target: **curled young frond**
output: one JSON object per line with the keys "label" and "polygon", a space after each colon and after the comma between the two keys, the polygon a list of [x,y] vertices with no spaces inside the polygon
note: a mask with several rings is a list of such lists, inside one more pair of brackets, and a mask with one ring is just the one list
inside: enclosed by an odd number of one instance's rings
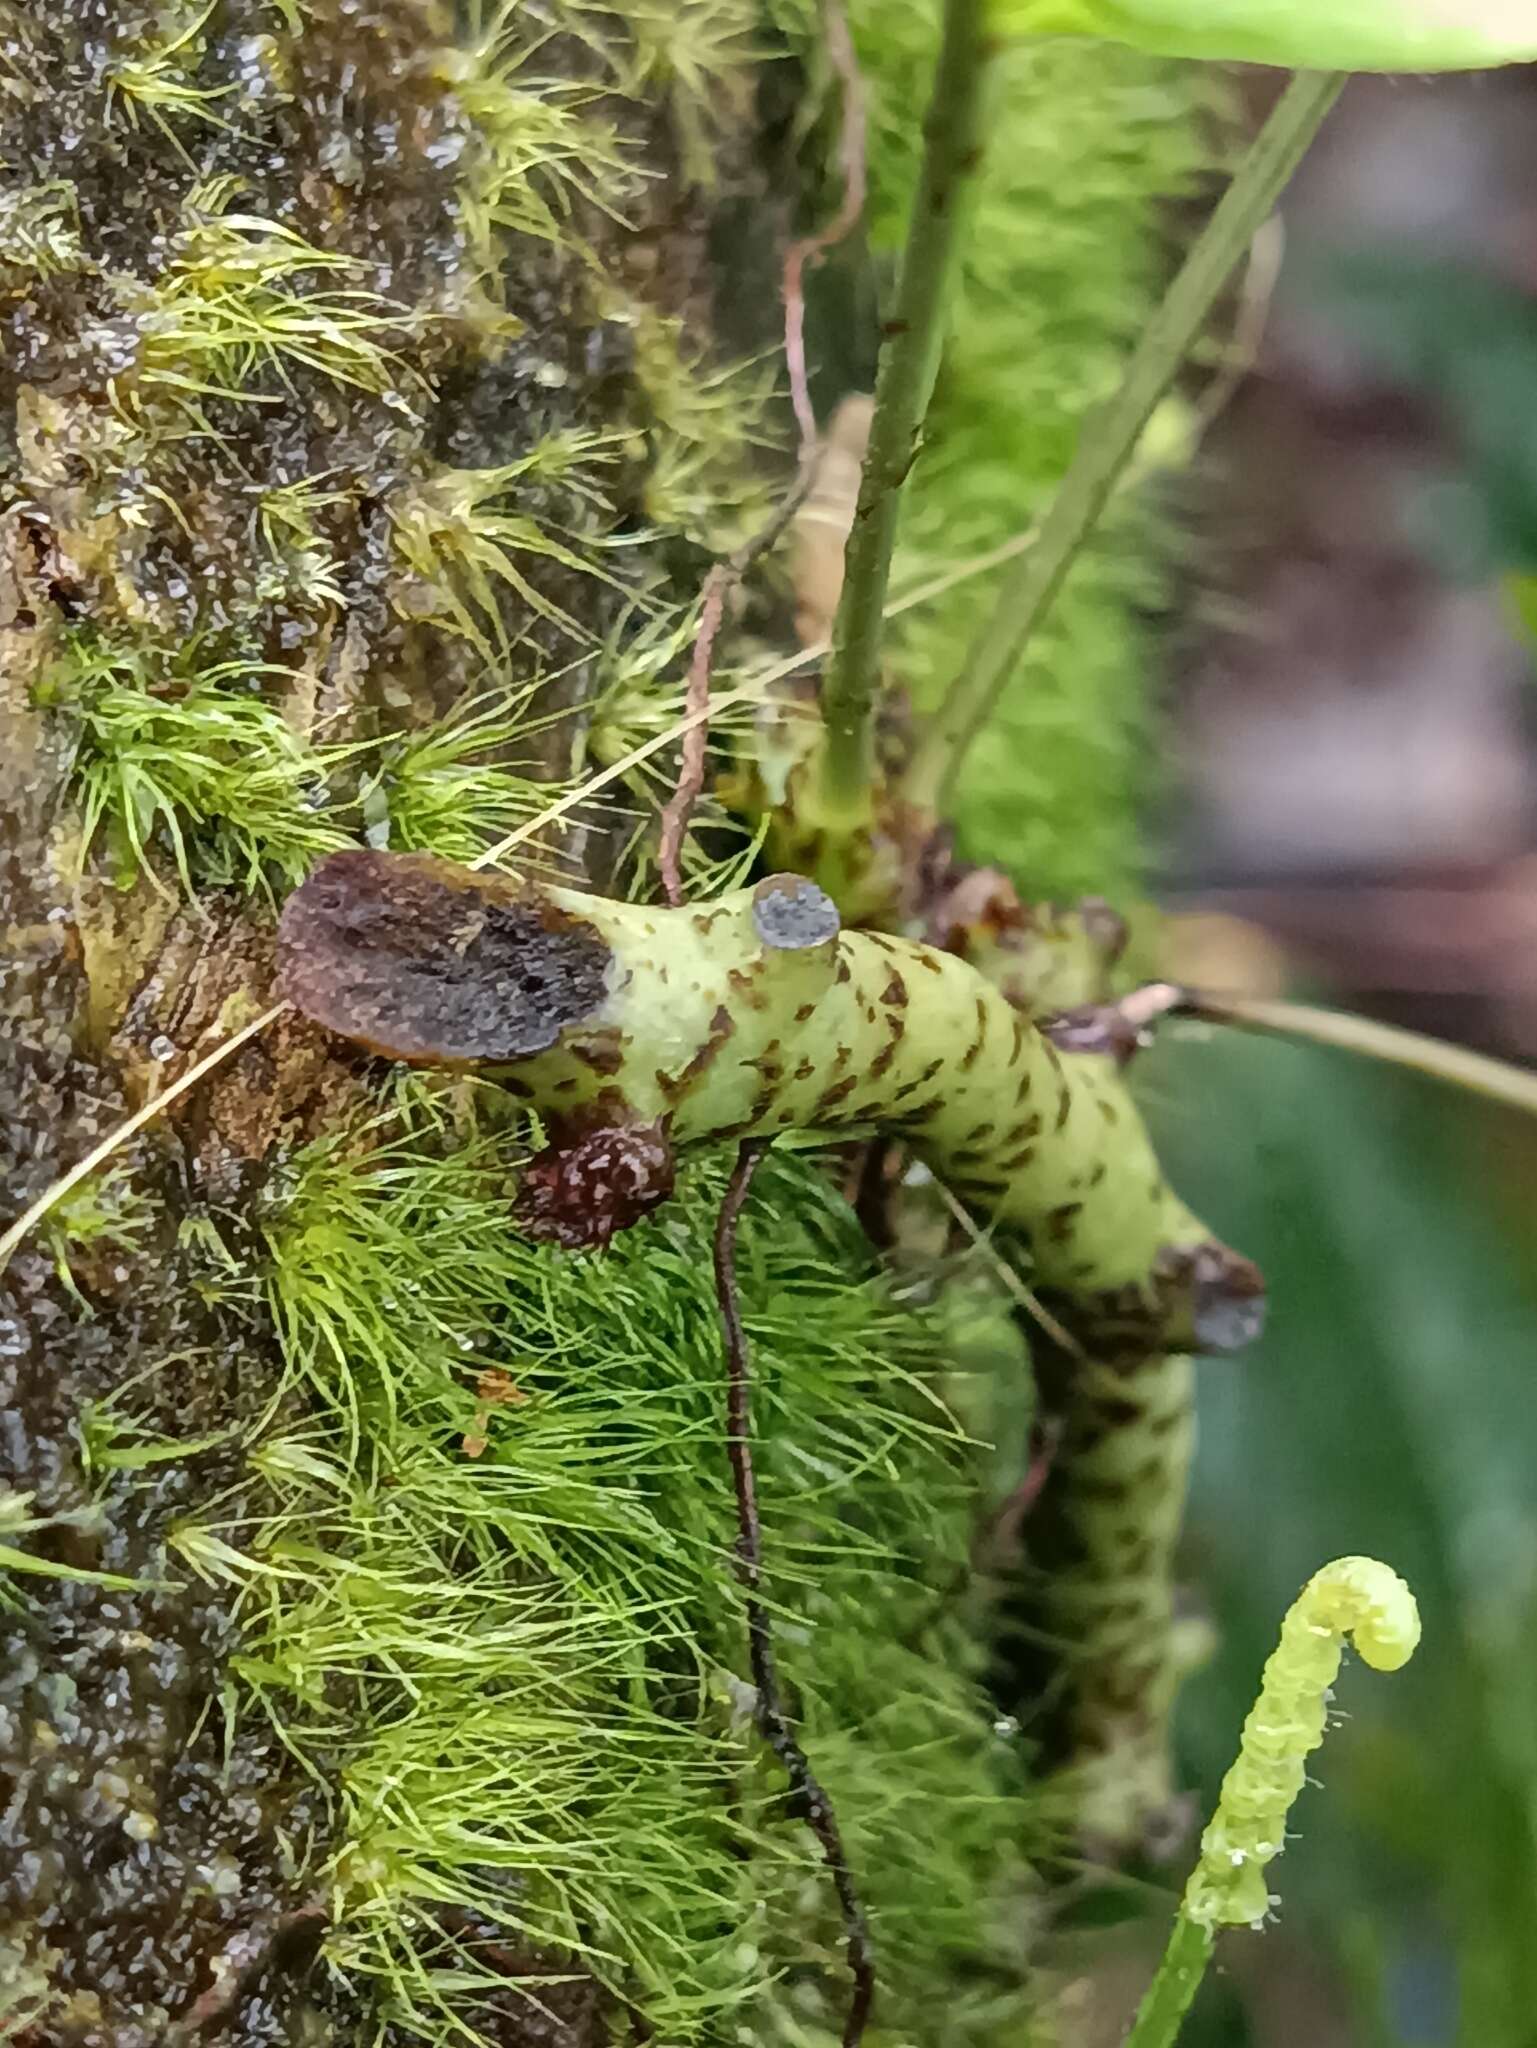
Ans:
{"label": "curled young frond", "polygon": [[1288,1814],[1304,1783],[1307,1757],[1322,1741],[1328,1722],[1328,1705],[1347,1635],[1371,1667],[1391,1672],[1408,1661],[1420,1638],[1417,1603],[1404,1581],[1388,1567],[1367,1557],[1344,1557],[1324,1567],[1310,1579],[1283,1622],[1279,1644],[1265,1667],[1259,1696],[1245,1723],[1238,1758],[1225,1778],[1216,1811],[1202,1838],[1200,1860],[1187,1888],[1183,1911],[1199,1925],[1260,1924],[1270,1907],[1264,1871],[1283,1846]]}
{"label": "curled young frond", "polygon": [[1265,1872],[1284,1844],[1287,1818],[1305,1780],[1306,1759],[1322,1742],[1345,1637],[1351,1636],[1363,1660],[1378,1670],[1396,1670],[1406,1663],[1419,1642],[1420,1620],[1414,1596],[1397,1573],[1375,1559],[1350,1555],[1325,1566],[1311,1578],[1285,1617],[1279,1644],[1264,1668],[1260,1693],[1244,1725],[1238,1758],[1224,1780],[1216,1811],[1202,1838],[1200,1858],[1187,1884],[1159,1969],[1139,2007],[1125,2048],[1174,2048],[1213,1951],[1216,1930],[1226,1924],[1262,1928],[1273,1904]]}

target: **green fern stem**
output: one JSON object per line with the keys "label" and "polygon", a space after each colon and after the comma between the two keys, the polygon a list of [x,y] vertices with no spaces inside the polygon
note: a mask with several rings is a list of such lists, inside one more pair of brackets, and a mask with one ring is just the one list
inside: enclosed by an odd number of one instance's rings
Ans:
{"label": "green fern stem", "polygon": [[986,722],[1009,676],[1045,616],[1135,451],[1144,427],[1187,356],[1226,281],[1270,211],[1342,88],[1340,73],[1301,72],[1292,81],[1144,330],[1116,393],[1089,423],[1034,544],[1008,578],[968,650],[963,667],[916,749],[906,782],[906,797],[920,810],[937,811],[947,800],[964,754]]}
{"label": "green fern stem", "polygon": [[825,736],[813,804],[813,823],[838,834],[856,833],[870,818],[874,716],[887,589],[901,499],[937,376],[969,185],[980,159],[989,43],[983,0],[947,0],[935,80],[924,124],[925,150],[902,262],[898,294],[879,363],[869,444],[845,560],[845,575],[821,697]]}
{"label": "green fern stem", "polygon": [[1346,1636],[1372,1669],[1400,1669],[1413,1654],[1421,1635],[1418,1609],[1410,1589],[1392,1569],[1369,1557],[1351,1556],[1334,1560],[1311,1578],[1283,1620],[1279,1643],[1263,1670],[1260,1693],[1244,1724],[1238,1757],[1224,1780],[1215,1814],[1202,1837],[1200,1857],[1187,1885],[1161,1966],[1137,2014],[1125,2048],[1172,2048],[1212,1951],[1214,1931],[1220,1925],[1262,1926],[1272,1906],[1265,1872],[1284,1844],[1287,1819],[1305,1783],[1307,1758],[1322,1742]]}
{"label": "green fern stem", "polygon": [[1190,1919],[1182,1907],[1177,1913],[1171,1934],[1153,1982],[1143,2000],[1126,2048],[1171,2048],[1202,1981],[1215,1944],[1212,1929]]}

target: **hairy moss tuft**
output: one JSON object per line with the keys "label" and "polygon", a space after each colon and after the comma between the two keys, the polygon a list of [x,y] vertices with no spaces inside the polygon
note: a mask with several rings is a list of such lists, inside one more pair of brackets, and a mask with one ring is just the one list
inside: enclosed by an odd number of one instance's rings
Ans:
{"label": "hairy moss tuft", "polygon": [[82,245],[77,198],[72,187],[62,178],[29,185],[16,185],[0,193],[0,277],[9,288],[24,288],[34,283],[81,272],[91,267]]}
{"label": "hairy moss tuft", "polygon": [[510,232],[570,248],[585,248],[578,215],[588,208],[616,218],[640,175],[614,126],[602,111],[600,83],[543,77],[529,69],[544,40],[520,15],[517,0],[484,7],[475,0],[465,42],[443,53],[439,68],[471,126],[475,142],[460,187],[460,215],[470,250],[488,276],[500,270],[501,237]]}
{"label": "hairy moss tuft", "polygon": [[397,609],[467,640],[490,665],[505,664],[513,644],[504,616],[508,595],[529,613],[553,623],[573,642],[591,644],[599,637],[591,627],[543,593],[524,571],[523,563],[540,558],[621,592],[626,585],[601,559],[602,540],[589,529],[612,514],[601,483],[603,467],[616,461],[625,436],[577,429],[549,437],[513,461],[490,469],[441,469],[396,493],[388,503],[394,544],[404,574],[396,594]]}
{"label": "hairy moss tuft", "polygon": [[206,50],[206,31],[219,0],[176,0],[162,12],[163,32],[149,42],[132,41],[113,55],[106,72],[109,120],[118,108],[133,127],[147,118],[184,157],[174,129],[178,118],[222,128],[230,126],[218,109],[218,102],[236,89],[231,85],[199,87],[194,81]]}
{"label": "hairy moss tuft", "polygon": [[36,686],[38,701],[71,716],[77,725],[72,774],[79,801],[82,866],[99,841],[105,842],[116,881],[126,888],[142,871],[158,882],[156,855],[167,858],[189,896],[199,884],[261,890],[300,880],[319,855],[350,843],[351,836],[332,815],[326,779],[340,751],[310,748],[259,692],[264,681],[289,672],[238,658],[208,659],[195,642],[167,651],[148,644],[103,645],[84,630],[66,636]]}
{"label": "hairy moss tuft", "polygon": [[123,282],[121,291],[141,336],[135,371],[136,387],[198,401],[210,397],[258,403],[271,392],[261,380],[275,377],[279,389],[296,366],[373,396],[395,395],[405,369],[383,338],[399,331],[405,315],[365,286],[363,263],[317,246],[291,227],[263,216],[228,210],[240,191],[237,178],[223,176],[203,182],[183,208],[187,223],[174,238],[165,270],[148,287]]}
{"label": "hairy moss tuft", "polygon": [[[258,1526],[179,1530],[182,1557],[240,1587],[245,1617],[244,1688],[321,1779],[335,1774],[343,1840],[327,1868],[336,1926],[326,1954],[339,1981],[375,1992],[383,2018],[431,2038],[508,1997],[508,1957],[574,1956],[678,2048],[748,2023],[765,2039],[823,2042],[842,1999],[837,1913],[811,1845],[784,1805],[782,1778],[752,1735],[721,1410],[723,1370],[706,1251],[720,1164],[692,1168],[678,1202],[597,1260],[533,1248],[510,1230],[506,1175],[513,1135],[477,1119],[463,1089],[410,1082],[385,1123],[301,1154],[268,1219],[270,1301],[293,1379],[308,1394],[312,1420],[251,1450],[280,1506]],[[982,2019],[1020,2010],[1021,1966],[999,1918],[1023,1889],[1021,1761],[989,1719],[958,1631],[941,1663],[905,1647],[966,1551],[979,1456],[949,1405],[974,1398],[949,1333],[873,1275],[850,1218],[811,1165],[771,1163],[744,1231],[740,1271],[757,1358],[767,1545],[784,1658],[818,1767],[835,1792],[883,1949],[893,2023],[915,2042],[983,2040]]]}
{"label": "hairy moss tuft", "polygon": [[[429,728],[386,741],[364,777],[361,801],[367,841],[401,851],[426,851],[469,864],[513,831],[531,824],[562,793],[528,756],[530,742],[550,720],[533,712],[539,684],[509,693],[494,691],[485,700],[464,705]],[[537,864],[537,847],[520,848],[519,861]]]}
{"label": "hairy moss tuft", "polygon": [[654,527],[683,537],[714,553],[730,553],[762,523],[771,506],[772,484],[754,453],[779,445],[769,425],[769,409],[777,374],[772,364],[745,362],[717,365],[703,360],[687,342],[681,322],[634,305],[615,312],[633,331],[637,376],[645,412],[648,461],[643,500],[645,514]]}

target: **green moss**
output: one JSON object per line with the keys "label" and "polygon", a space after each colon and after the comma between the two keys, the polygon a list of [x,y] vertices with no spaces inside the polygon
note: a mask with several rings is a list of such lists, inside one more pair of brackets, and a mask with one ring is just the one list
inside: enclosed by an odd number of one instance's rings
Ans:
{"label": "green moss", "polygon": [[285,485],[276,485],[261,492],[257,520],[267,559],[254,579],[253,595],[262,603],[285,599],[301,608],[345,607],[347,595],[342,587],[343,566],[321,528],[326,515],[350,503],[354,493],[332,487],[325,477],[306,477]]}
{"label": "green moss", "polygon": [[0,276],[9,287],[22,286],[82,271],[89,267],[81,241],[78,207],[73,189],[66,180],[58,179],[37,184],[15,186],[0,194]]}
{"label": "green moss", "polygon": [[[512,1138],[474,1125],[461,1092],[410,1084],[367,1151],[342,1137],[299,1158],[268,1219],[270,1299],[289,1365],[313,1409],[305,1430],[257,1442],[252,1459],[283,1505],[261,1526],[178,1531],[183,1559],[242,1586],[248,1639],[238,1673],[302,1759],[335,1785],[343,1841],[328,1869],[338,1919],[326,1953],[339,1980],[379,1997],[381,2016],[434,2039],[506,1985],[481,1926],[518,1951],[577,1954],[671,2045],[728,2039],[740,2023],[765,2040],[824,2042],[843,1998],[836,1912],[808,1835],[784,1810],[782,1779],[751,1733],[722,1416],[722,1368],[707,1253],[720,1164],[692,1169],[677,1203],[596,1259],[535,1249],[510,1230],[505,1177]],[[952,2043],[989,2038],[981,2020],[1020,2012],[1021,1971],[1003,1920],[1022,1885],[1020,1761],[991,1724],[959,1629],[948,1627],[942,1660],[906,1647],[965,1552],[981,1457],[951,1411],[978,1398],[956,1358],[965,1334],[898,1302],[871,1270],[856,1228],[814,1167],[786,1161],[766,1168],[742,1237],[741,1280],[756,1352],[767,1553],[784,1665],[801,1698],[807,1745],[834,1794],[871,1906],[894,2038]]]}
{"label": "green moss", "polygon": [[473,0],[468,38],[462,46],[443,54],[439,68],[472,126],[475,142],[460,188],[460,216],[471,251],[489,277],[499,271],[505,233],[526,235],[560,246],[581,246],[575,215],[588,208],[616,216],[638,176],[611,121],[602,114],[597,84],[524,75],[545,38],[519,18],[516,0],[485,6]]}
{"label": "green moss", "polygon": [[223,128],[230,126],[218,110],[218,102],[236,89],[231,85],[202,89],[193,83],[207,47],[205,33],[219,0],[207,0],[200,6],[193,0],[174,0],[160,12],[164,32],[149,41],[131,43],[115,52],[106,72],[109,118],[118,108],[132,126],[148,119],[180,151],[175,132],[176,120],[189,120]]}
{"label": "green moss", "polygon": [[319,855],[350,843],[351,836],[329,811],[326,778],[340,751],[310,748],[257,690],[288,671],[241,659],[207,660],[195,641],[169,651],[147,644],[106,646],[85,631],[67,636],[38,683],[38,700],[73,717],[77,728],[72,777],[80,805],[81,863],[104,841],[119,885],[128,886],[141,871],[157,876],[157,855],[168,860],[189,896],[199,884],[256,890],[299,881]]}
{"label": "green moss", "polygon": [[[537,818],[562,792],[527,759],[528,744],[544,723],[529,709],[537,685],[516,693],[493,692],[483,703],[466,705],[431,727],[384,742],[364,779],[361,803],[368,841],[400,851],[428,851],[469,864],[506,836]],[[520,861],[538,866],[537,846],[520,851]]]}
{"label": "green moss", "polygon": [[135,370],[138,387],[177,395],[194,403],[208,397],[259,403],[271,395],[262,379],[271,374],[281,387],[286,373],[299,367],[377,397],[391,392],[403,380],[404,366],[381,339],[401,327],[403,313],[360,284],[366,265],[315,245],[291,227],[261,216],[228,211],[240,190],[240,180],[229,174],[202,182],[184,203],[185,227],[175,236],[164,272],[148,287],[122,281],[121,294],[142,336]]}
{"label": "green moss", "polygon": [[[542,593],[525,572],[523,563],[541,558],[617,590],[625,586],[601,558],[602,538],[591,529],[611,521],[612,508],[603,490],[603,469],[617,461],[627,436],[576,429],[546,438],[514,461],[489,469],[441,469],[395,494],[388,504],[395,547],[405,575],[395,597],[398,610],[464,638],[491,663],[504,663],[512,648],[504,620],[504,594],[511,593],[528,614],[550,621],[577,644],[598,639],[591,627]],[[559,524],[561,516],[586,530]]]}
{"label": "green moss", "polygon": [[[701,607],[698,602],[647,614],[636,609],[621,616],[599,653],[592,702],[581,733],[574,767],[577,778],[624,763],[640,749],[671,731],[686,711],[688,681]],[[661,891],[657,857],[657,819],[677,783],[677,755],[665,747],[632,764],[618,780],[618,795],[608,807],[611,829],[621,848],[613,865],[619,889],[636,900],[654,899]],[[680,856],[691,899],[710,898],[745,882],[766,836],[766,823],[753,832],[708,788],[696,801]],[[743,678],[722,661],[712,668],[713,693],[722,704],[709,721],[716,741],[748,726],[755,710],[751,700],[728,701]]]}
{"label": "green moss", "polygon": [[[69,1528],[100,1535],[102,1517],[90,1506],[57,1514],[33,1514],[34,1494],[0,1486],[0,1611],[23,1604],[11,1581],[16,1576],[32,1576],[122,1590],[135,1589],[136,1582],[121,1575],[86,1569],[33,1550],[7,1539]],[[0,2016],[9,2016],[0,2004]]]}
{"label": "green moss", "polygon": [[[1085,414],[1114,387],[1128,347],[1155,302],[1162,277],[1159,210],[1190,193],[1212,160],[1205,119],[1216,97],[1209,74],[1097,44],[1050,41],[1013,47],[1001,57],[954,323],[921,455],[905,499],[897,575],[909,583],[1023,530],[1041,511],[1065,469]],[[1144,787],[1150,647],[1138,613],[1158,600],[1164,547],[1145,508],[1122,502],[1081,558],[1053,616],[968,763],[956,808],[964,851],[981,860],[1007,859],[1027,887],[1042,894],[1125,893],[1137,867],[1136,795]],[[877,250],[894,257],[917,169],[922,105],[937,32],[935,10],[914,0],[857,0],[851,17],[871,98],[871,238]],[[908,616],[895,636],[897,672],[921,704],[943,691],[991,595],[991,581],[979,578]]]}
{"label": "green moss", "polygon": [[51,1208],[42,1225],[41,1238],[52,1257],[58,1277],[79,1304],[84,1305],[71,1262],[71,1255],[133,1250],[154,1228],[154,1208],[148,1197],[134,1185],[132,1171],[121,1163],[109,1166],[81,1182]]}
{"label": "green moss", "polygon": [[750,111],[746,69],[759,23],[758,0],[622,0],[604,11],[621,20],[625,39],[614,64],[622,91],[667,107],[673,120],[684,175],[698,185],[714,183],[717,143],[734,120],[746,120]]}
{"label": "green moss", "polygon": [[713,554],[728,554],[760,526],[772,506],[772,479],[763,475],[758,451],[775,449],[780,440],[767,423],[777,371],[772,363],[713,363],[690,344],[682,323],[635,304],[615,303],[610,316],[631,326],[647,448],[647,463],[642,503],[648,522],[661,531],[682,536]]}

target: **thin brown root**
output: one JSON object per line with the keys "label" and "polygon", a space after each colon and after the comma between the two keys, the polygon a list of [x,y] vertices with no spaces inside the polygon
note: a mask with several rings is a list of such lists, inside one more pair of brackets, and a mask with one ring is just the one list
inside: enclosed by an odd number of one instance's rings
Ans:
{"label": "thin brown root", "polygon": [[693,807],[704,786],[709,733],[708,714],[713,650],[732,577],[729,565],[717,563],[709,572],[703,590],[699,625],[694,645],[685,700],[686,713],[697,720],[683,736],[679,777],[661,819],[659,861],[666,898],[673,908],[683,903],[681,867],[682,849]]}
{"label": "thin brown root", "polygon": [[866,94],[845,13],[838,0],[824,0],[824,43],[831,63],[842,84],[842,114],[838,158],[843,181],[843,196],[835,216],[820,230],[793,243],[785,256],[782,290],[784,305],[784,347],[793,409],[800,435],[803,462],[811,461],[819,434],[811,400],[805,352],[803,279],[806,266],[853,231],[863,213],[866,196]]}
{"label": "thin brown root", "polygon": [[1002,1576],[1019,1552],[1024,1524],[1031,1516],[1054,1466],[1063,1434],[1060,1418],[1048,1417],[1032,1426],[1024,1475],[976,1530],[966,1558],[947,1583],[904,1634],[902,1643],[912,1650],[920,1647],[932,1632],[980,1582]]}
{"label": "thin brown root", "polygon": [[659,847],[659,866],[668,903],[675,908],[683,903],[682,853],[692,812],[705,781],[711,707],[710,690],[714,649],[728,596],[757,558],[777,542],[803,503],[813,478],[812,465],[804,463],[794,484],[766,524],[725,562],[717,562],[706,577],[687,686],[680,768],[675,789],[662,814]]}
{"label": "thin brown root", "polygon": [[853,1980],[853,1992],[842,2035],[842,2048],[858,2048],[873,2009],[875,1982],[867,1928],[833,1809],[799,1744],[782,1700],[768,1616],[761,1597],[762,1543],[752,1454],[750,1366],[736,1282],[735,1253],[738,1221],[753,1179],[771,1140],[755,1139],[742,1143],[721,1204],[714,1240],[714,1272],[728,1368],[728,1444],[738,1515],[736,1570],[745,1593],[750,1661],[759,1731],[786,1771],[792,1797],[816,1837],[836,1889],[844,1923],[847,1959]]}

